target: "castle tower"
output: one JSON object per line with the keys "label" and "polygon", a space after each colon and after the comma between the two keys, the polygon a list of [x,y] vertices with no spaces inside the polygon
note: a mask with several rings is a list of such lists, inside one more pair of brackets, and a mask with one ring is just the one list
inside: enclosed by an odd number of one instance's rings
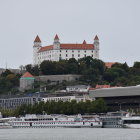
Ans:
{"label": "castle tower", "polygon": [[97,35],[96,35],[94,39],[94,43],[92,44],[94,44],[95,52],[95,58],[99,59],[99,39]]}
{"label": "castle tower", "polygon": [[85,40],[84,39],[83,44],[87,44]]}
{"label": "castle tower", "polygon": [[53,46],[54,50],[56,50],[60,49],[60,44],[58,35],[56,34],[55,38],[54,39]]}
{"label": "castle tower", "polygon": [[53,47],[54,55],[54,59],[55,61],[59,61],[61,59],[60,52],[60,44],[58,35],[56,33],[55,39],[54,37]]}
{"label": "castle tower", "polygon": [[34,87],[33,84],[34,86],[34,82],[35,78],[32,76],[34,75],[32,75],[28,72],[26,72],[20,79],[20,90],[23,91],[31,89],[35,88]]}
{"label": "castle tower", "polygon": [[38,35],[37,35],[34,41],[33,50],[33,65],[38,65],[38,52],[41,47],[41,41]]}

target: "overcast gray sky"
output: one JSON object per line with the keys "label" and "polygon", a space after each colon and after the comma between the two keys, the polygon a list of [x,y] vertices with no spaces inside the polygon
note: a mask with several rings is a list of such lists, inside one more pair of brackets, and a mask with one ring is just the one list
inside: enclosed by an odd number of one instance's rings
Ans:
{"label": "overcast gray sky", "polygon": [[40,36],[43,45],[48,45],[53,43],[53,39],[56,33],[59,35],[60,41],[62,43],[81,43],[85,39],[88,43],[92,43],[95,35],[98,34],[100,41],[100,59],[106,62],[127,62],[130,66],[136,61],[140,61],[140,0],[0,0],[0,63],[0,67],[5,68],[7,61],[8,68],[17,68],[21,65],[24,65],[32,63],[32,48],[34,39],[37,34]]}

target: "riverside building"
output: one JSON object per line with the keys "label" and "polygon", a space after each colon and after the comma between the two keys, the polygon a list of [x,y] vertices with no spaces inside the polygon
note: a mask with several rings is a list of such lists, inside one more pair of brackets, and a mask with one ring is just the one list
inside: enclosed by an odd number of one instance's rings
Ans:
{"label": "riverside building", "polygon": [[40,97],[32,96],[31,97],[25,96],[13,96],[11,97],[0,97],[0,108],[5,109],[15,109],[20,106],[22,105],[26,105],[24,104],[28,105],[32,105],[41,101],[41,98]]}
{"label": "riverside building", "polygon": [[104,99],[106,103],[112,111],[119,111],[117,110],[123,111],[121,110],[135,109],[135,110],[140,108],[140,85],[136,85],[138,86],[121,87],[104,88],[96,89],[96,90],[94,89],[89,91],[89,95],[92,99],[93,98],[97,99],[102,98]]}
{"label": "riverside building", "polygon": [[94,99],[95,98],[91,98],[88,96],[60,96],[58,97],[46,97],[42,98],[42,101],[46,102],[50,101],[48,102],[52,101],[59,102],[57,101],[67,102],[71,102],[73,100],[77,101],[75,102],[80,102],[93,101]]}
{"label": "riverside building", "polygon": [[34,41],[33,52],[33,64],[35,65],[39,65],[42,61],[47,60],[54,61],[65,60],[69,60],[71,58],[75,58],[77,60],[84,57],[89,56],[91,56],[93,58],[99,59],[99,39],[97,35],[95,36],[94,41],[93,43],[89,44],[84,40],[83,43],[79,44],[80,43],[61,43],[59,38],[57,34],[54,39],[53,45],[45,46],[43,48],[41,40],[37,35]]}

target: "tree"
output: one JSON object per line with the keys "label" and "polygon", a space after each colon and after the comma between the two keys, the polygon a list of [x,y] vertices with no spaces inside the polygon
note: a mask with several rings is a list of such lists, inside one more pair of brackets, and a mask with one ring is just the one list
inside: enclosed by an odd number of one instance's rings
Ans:
{"label": "tree", "polygon": [[5,71],[0,74],[2,75],[0,76],[5,77],[10,74],[13,74],[10,70],[6,69]]}
{"label": "tree", "polygon": [[93,59],[92,66],[92,68],[96,69],[99,73],[99,74],[103,75],[105,71],[105,66],[104,62],[98,59]]}
{"label": "tree", "polygon": [[14,74],[10,74],[6,76],[6,80],[12,83],[14,87],[15,86],[19,86],[19,78]]}
{"label": "tree", "polygon": [[56,63],[56,74],[68,74],[68,62],[63,60],[62,60]]}
{"label": "tree", "polygon": [[29,64],[25,66],[26,70],[27,71],[33,75],[36,76],[38,76],[40,71],[39,68],[39,66],[37,65],[33,66],[30,64]]}
{"label": "tree", "polygon": [[70,58],[68,61],[69,64],[72,63],[78,64],[77,60],[74,58]]}
{"label": "tree", "polygon": [[123,76],[125,76],[126,73],[123,69],[115,67],[113,67],[111,68],[106,70],[104,76],[104,80],[109,81],[107,82],[112,82],[117,78]]}
{"label": "tree", "polygon": [[133,68],[140,69],[140,62],[134,62]]}
{"label": "tree", "polygon": [[93,60],[94,59],[90,56],[89,56],[79,59],[80,60],[77,62],[82,63],[86,64],[86,67],[89,68],[91,67]]}
{"label": "tree", "polygon": [[44,61],[40,64],[40,67],[42,74],[47,75],[51,75],[56,74],[56,67],[55,63],[57,62],[47,61],[46,60]]}
{"label": "tree", "polygon": [[34,65],[36,66],[32,67],[32,71],[31,74],[35,76],[39,76],[39,74],[40,70],[38,65]]}
{"label": "tree", "polygon": [[78,65],[75,63],[70,63],[68,66],[68,74],[78,74]]}
{"label": "tree", "polygon": [[33,65],[29,64],[25,66],[27,72],[28,71],[30,73],[32,73],[32,66]]}
{"label": "tree", "polygon": [[93,109],[95,113],[103,113],[107,111],[107,107],[105,101],[101,98],[96,100],[93,102]]}

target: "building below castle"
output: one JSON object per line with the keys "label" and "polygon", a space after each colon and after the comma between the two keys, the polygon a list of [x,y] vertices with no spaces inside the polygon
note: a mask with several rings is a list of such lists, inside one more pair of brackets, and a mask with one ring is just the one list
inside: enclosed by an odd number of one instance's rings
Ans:
{"label": "building below castle", "polygon": [[19,87],[20,91],[23,91],[33,89],[34,85],[34,80],[36,79],[32,76],[34,75],[32,75],[28,72],[26,72],[20,79],[20,89]]}
{"label": "building below castle", "polygon": [[38,35],[37,36],[34,41],[33,52],[33,65],[38,65],[45,60],[54,61],[65,60],[69,60],[71,58],[75,58],[77,60],[84,57],[89,56],[91,56],[93,58],[99,59],[99,39],[97,35],[95,36],[94,41],[92,44],[88,44],[84,39],[83,43],[80,44],[76,43],[75,44],[61,43],[60,42],[58,35],[55,36],[54,41],[52,45],[42,47],[42,43]]}

